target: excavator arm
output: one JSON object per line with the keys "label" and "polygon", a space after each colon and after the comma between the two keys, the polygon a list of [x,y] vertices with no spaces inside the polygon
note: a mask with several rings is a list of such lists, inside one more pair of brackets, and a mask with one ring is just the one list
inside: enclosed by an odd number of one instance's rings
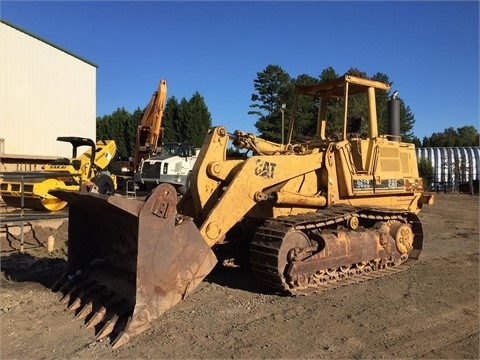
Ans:
{"label": "excavator arm", "polygon": [[167,94],[167,85],[166,80],[161,79],[158,86],[158,90],[154,92],[150,101],[146,108],[145,112],[137,128],[136,142],[134,158],[134,169],[137,169],[142,159],[146,159],[157,153],[162,139],[163,131],[161,126]]}

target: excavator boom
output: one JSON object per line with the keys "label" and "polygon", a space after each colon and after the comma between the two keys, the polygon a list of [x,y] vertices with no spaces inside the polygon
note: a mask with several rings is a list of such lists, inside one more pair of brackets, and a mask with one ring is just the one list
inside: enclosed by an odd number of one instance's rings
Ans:
{"label": "excavator boom", "polygon": [[142,159],[146,159],[157,153],[161,144],[163,130],[161,126],[167,94],[167,80],[161,79],[159,83],[157,91],[154,92],[150,101],[146,108],[143,116],[137,128],[136,144],[135,149],[135,153],[133,158],[134,162],[134,170],[137,170]]}

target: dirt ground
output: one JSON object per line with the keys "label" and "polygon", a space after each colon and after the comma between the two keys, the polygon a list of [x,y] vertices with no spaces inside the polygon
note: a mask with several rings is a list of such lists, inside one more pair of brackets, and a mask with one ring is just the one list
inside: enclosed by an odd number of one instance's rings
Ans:
{"label": "dirt ground", "polygon": [[[113,350],[109,344],[109,338],[96,342],[94,329],[85,329],[84,320],[77,319],[59,301],[59,295],[49,289],[64,269],[66,256],[66,225],[42,223],[24,235],[24,253],[19,253],[20,237],[11,227],[8,235],[2,228],[1,241],[1,290],[0,295],[1,359],[172,359],[281,358],[285,359],[418,358],[479,359],[479,196],[437,193],[436,205],[423,208],[420,216],[425,230],[424,249],[419,261],[411,268],[401,273],[305,297],[291,297],[274,294],[256,284],[248,270],[239,268],[215,269],[194,293],[151,324],[149,329],[119,349]],[[55,236],[55,249],[51,254],[46,251],[47,235]]]}

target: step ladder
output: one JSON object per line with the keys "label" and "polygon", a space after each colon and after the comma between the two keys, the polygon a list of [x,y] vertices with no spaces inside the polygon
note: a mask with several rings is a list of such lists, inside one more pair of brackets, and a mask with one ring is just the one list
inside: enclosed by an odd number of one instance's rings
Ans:
{"label": "step ladder", "polygon": [[129,199],[136,199],[136,191],[137,187],[134,181],[135,180],[129,180],[126,182],[125,193],[126,197]]}

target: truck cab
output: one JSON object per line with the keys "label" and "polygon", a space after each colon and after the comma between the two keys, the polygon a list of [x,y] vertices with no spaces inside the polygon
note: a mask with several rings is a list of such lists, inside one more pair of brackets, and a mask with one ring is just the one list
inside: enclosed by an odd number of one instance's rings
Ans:
{"label": "truck cab", "polygon": [[178,193],[183,195],[189,186],[189,175],[195,163],[199,149],[197,149],[190,143],[164,143],[159,153],[141,162],[138,171],[135,175],[135,182],[145,186],[147,190],[151,190],[161,183],[169,183],[175,186]]}

